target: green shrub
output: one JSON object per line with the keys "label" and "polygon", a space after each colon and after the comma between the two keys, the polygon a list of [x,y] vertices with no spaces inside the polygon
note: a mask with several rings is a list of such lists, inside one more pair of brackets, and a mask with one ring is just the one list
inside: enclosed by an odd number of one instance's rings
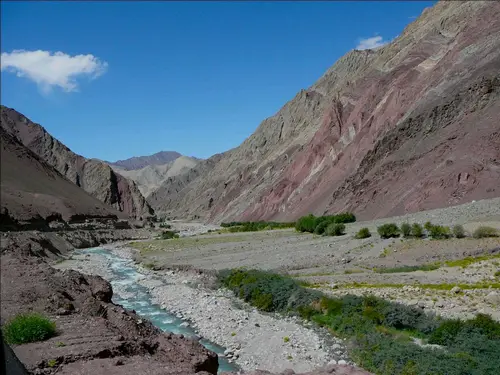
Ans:
{"label": "green shrub", "polygon": [[411,228],[410,224],[406,223],[402,223],[400,228],[401,230],[401,232],[405,238],[407,238],[411,236]]}
{"label": "green shrub", "polygon": [[498,230],[492,227],[486,226],[479,226],[473,233],[473,237],[476,238],[496,237],[500,236]]}
{"label": "green shrub", "polygon": [[451,237],[451,231],[449,227],[445,226],[436,225],[432,225],[432,226],[429,231],[429,236],[433,239],[447,239]]}
{"label": "green shrub", "polygon": [[328,236],[340,236],[344,234],[345,234],[345,225],[340,223],[331,223],[333,224],[329,224],[325,231],[325,234]]}
{"label": "green shrub", "polygon": [[[258,301],[252,298],[256,295],[271,295],[272,303],[266,306],[267,310],[297,315],[326,328],[335,335],[349,340],[349,356],[360,366],[373,373],[384,375],[484,375],[495,374],[500,366],[500,324],[487,315],[479,315],[474,319],[466,321],[441,319],[416,307],[398,304],[372,296],[359,296],[347,295],[340,297],[330,297],[311,289],[307,289],[288,277],[255,270],[241,270],[221,271],[218,276],[220,281],[237,295],[246,300],[254,306]],[[417,345],[412,342],[412,337],[418,337],[445,346],[442,350]]]}
{"label": "green shrub", "polygon": [[351,223],[356,221],[356,218],[354,214],[347,212],[343,213],[342,213],[335,215],[333,215],[333,221],[336,223],[341,223],[345,224],[346,223]]}
{"label": "green shrub", "polygon": [[178,238],[179,236],[176,232],[168,230],[167,231],[163,231],[161,234],[161,239],[167,239]]}
{"label": "green shrub", "polygon": [[433,224],[429,221],[427,221],[424,225],[425,230],[428,232],[430,232],[430,231],[433,226]]}
{"label": "green shrub", "polygon": [[317,224],[314,230],[314,233],[320,235],[324,234],[326,229],[330,223],[327,221],[322,221]]}
{"label": "green shrub", "polygon": [[366,228],[361,228],[355,236],[356,239],[362,239],[371,237],[371,234],[368,228],[364,227]]}
{"label": "green shrub", "polygon": [[56,324],[38,313],[29,313],[27,314],[19,314],[3,326],[3,331],[6,341],[10,344],[21,344],[46,340],[56,335]]}
{"label": "green shrub", "polygon": [[464,229],[462,225],[454,225],[452,231],[453,231],[453,235],[457,238],[463,238],[465,237],[465,233]]}
{"label": "green shrub", "polygon": [[411,234],[412,236],[418,238],[419,238],[423,237],[424,233],[423,234],[423,229],[421,225],[417,223],[415,223],[412,225]]}
{"label": "green shrub", "polygon": [[295,226],[296,230],[300,232],[307,232],[312,233],[317,225],[316,221],[316,217],[314,215],[310,214],[311,215],[304,216],[298,219]]}
{"label": "green shrub", "polygon": [[378,227],[377,230],[381,238],[387,239],[388,238],[396,238],[400,236],[400,231],[398,227],[395,223],[387,223],[389,224],[384,224]]}

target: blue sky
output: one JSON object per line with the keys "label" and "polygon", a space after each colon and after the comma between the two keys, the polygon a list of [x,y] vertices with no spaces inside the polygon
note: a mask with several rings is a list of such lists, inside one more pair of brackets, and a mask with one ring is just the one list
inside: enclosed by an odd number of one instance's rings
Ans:
{"label": "blue sky", "polygon": [[78,2],[1,2],[1,46],[2,50],[1,103],[16,109],[40,124],[74,151],[83,155],[111,161],[168,150],[204,158],[237,146],[257,128],[261,121],[275,113],[301,89],[309,87],[340,57],[363,42],[368,47],[394,38],[427,7],[434,2],[220,2]]}

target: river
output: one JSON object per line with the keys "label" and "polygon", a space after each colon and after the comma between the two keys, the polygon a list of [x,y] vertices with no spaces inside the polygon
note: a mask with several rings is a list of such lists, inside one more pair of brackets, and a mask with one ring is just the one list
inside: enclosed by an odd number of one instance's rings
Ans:
{"label": "river", "polygon": [[[191,337],[196,336],[196,332],[189,326],[182,325],[183,321],[153,302],[147,288],[139,284],[138,280],[144,276],[138,272],[136,267],[132,260],[126,259],[119,256],[106,249],[100,248],[89,248],[91,249],[80,250],[74,253],[83,255],[88,254],[94,254],[102,256],[109,261],[109,271],[113,277],[108,280],[113,287],[114,292],[113,297],[113,302],[120,305],[129,310],[134,310],[139,315],[150,321],[158,328],[166,332],[171,332],[175,334],[182,334],[187,337]],[[228,362],[226,358],[221,356],[224,352],[225,348],[219,346],[205,339],[201,339],[200,343],[213,352],[219,354],[219,372],[230,371],[239,371],[238,367],[233,364]],[[124,296],[120,296],[120,292],[124,294]]]}

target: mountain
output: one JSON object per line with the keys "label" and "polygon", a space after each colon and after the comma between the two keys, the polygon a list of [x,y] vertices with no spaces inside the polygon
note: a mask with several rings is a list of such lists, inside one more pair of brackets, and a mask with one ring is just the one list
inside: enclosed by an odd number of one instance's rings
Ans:
{"label": "mountain", "polygon": [[95,159],[90,160],[74,153],[63,144],[49,134],[42,126],[31,121],[23,115],[11,108],[1,106],[1,125],[3,130],[14,137],[69,180],[102,202],[126,214],[132,218],[141,220],[151,216],[155,213],[140,192],[135,183],[115,172],[106,164]]}
{"label": "mountain", "polygon": [[306,213],[321,214],[349,210],[362,219],[383,217],[458,204],[473,200],[500,196],[500,164],[500,3],[485,1],[453,2],[442,1],[427,9],[392,42],[376,50],[352,51],[341,58],[310,88],[302,90],[275,115],[263,121],[254,133],[238,147],[199,163],[191,172],[188,180],[185,175],[168,179],[148,200],[158,212],[180,217],[200,216],[209,221],[248,220],[292,220]]}
{"label": "mountain", "polygon": [[198,163],[199,159],[185,156],[181,156],[165,164],[149,165],[140,169],[132,170],[128,170],[112,165],[111,166],[116,172],[134,181],[143,195],[147,198],[150,194],[152,192],[158,189],[167,178],[177,176],[186,173]]}
{"label": "mountain", "polygon": [[45,226],[52,221],[63,220],[70,223],[92,218],[101,218],[116,219],[125,215],[101,202],[68,180],[32,151],[27,148],[14,136],[8,133],[2,128],[0,132],[1,140],[1,221],[0,219],[2,229],[15,229],[32,226],[36,227]]}
{"label": "mountain", "polygon": [[180,153],[173,151],[162,151],[149,156],[144,156],[134,157],[127,159],[123,160],[119,160],[115,162],[105,162],[113,167],[117,167],[126,170],[138,170],[148,166],[161,165],[171,162],[178,158],[182,156]]}

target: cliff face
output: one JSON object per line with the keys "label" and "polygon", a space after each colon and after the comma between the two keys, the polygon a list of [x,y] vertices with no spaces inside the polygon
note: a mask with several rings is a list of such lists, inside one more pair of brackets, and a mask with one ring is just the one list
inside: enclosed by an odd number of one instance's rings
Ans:
{"label": "cliff face", "polygon": [[13,109],[1,106],[1,124],[3,130],[19,139],[22,143],[69,180],[105,204],[109,205],[135,219],[143,219],[152,216],[154,212],[145,199],[134,182],[113,171],[111,167],[100,161],[88,159],[76,154],[63,144],[49,134],[42,126],[34,123]]}
{"label": "cliff face", "polygon": [[274,116],[264,121],[242,145],[197,166],[197,175],[189,182],[179,182],[175,177],[166,181],[150,200],[156,210],[180,216],[200,215],[211,221],[272,219],[292,220],[303,214],[311,212],[318,214],[348,209],[354,211],[362,220],[463,203],[472,200],[499,196],[500,166],[500,70],[500,6],[499,2],[465,2],[440,2],[428,9],[393,42],[377,50],[352,51],[340,59],[309,90],[303,90]]}
{"label": "cliff face", "polygon": [[113,221],[120,217],[124,219],[125,215],[100,201],[69,181],[51,166],[26,147],[14,136],[0,129],[1,143],[1,199],[0,230],[14,230],[26,228],[46,228],[54,221],[70,223],[79,222],[85,219],[104,219]]}

